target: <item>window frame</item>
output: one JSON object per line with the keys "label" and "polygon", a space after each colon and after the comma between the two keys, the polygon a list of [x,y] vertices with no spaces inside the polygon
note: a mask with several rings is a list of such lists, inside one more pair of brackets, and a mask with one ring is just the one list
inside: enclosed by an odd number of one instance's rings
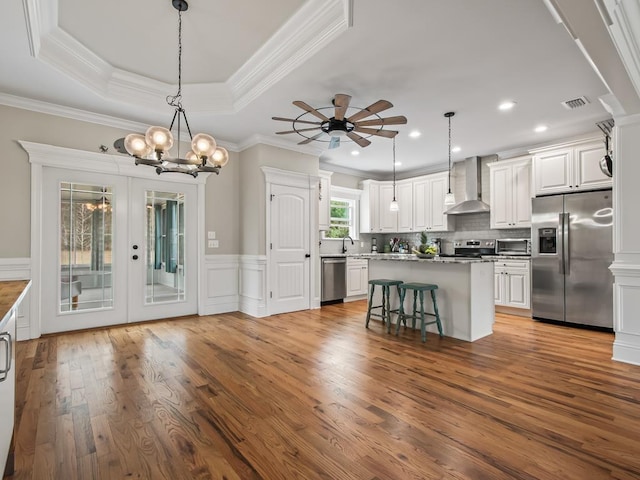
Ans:
{"label": "window frame", "polygon": [[[360,215],[360,202],[362,190],[331,185],[330,189],[329,208],[331,208],[331,202],[335,200],[336,201],[348,202],[353,213],[351,221],[349,225],[349,235],[354,241],[360,239],[360,227],[359,223]],[[325,231],[322,231],[322,240],[332,241],[334,240],[341,241],[343,237],[337,238],[331,237],[327,237]]]}

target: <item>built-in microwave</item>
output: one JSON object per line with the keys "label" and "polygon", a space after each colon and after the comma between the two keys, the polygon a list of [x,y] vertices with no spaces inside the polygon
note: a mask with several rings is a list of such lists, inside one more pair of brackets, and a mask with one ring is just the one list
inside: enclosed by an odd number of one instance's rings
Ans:
{"label": "built-in microwave", "polygon": [[519,238],[517,239],[496,239],[496,254],[501,255],[531,255],[531,244],[530,239]]}

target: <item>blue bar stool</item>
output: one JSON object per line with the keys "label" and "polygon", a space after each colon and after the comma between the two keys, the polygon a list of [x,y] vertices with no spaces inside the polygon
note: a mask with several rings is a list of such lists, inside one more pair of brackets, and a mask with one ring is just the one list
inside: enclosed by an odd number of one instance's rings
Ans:
{"label": "blue bar stool", "polygon": [[[415,328],[416,323],[416,319],[420,318],[421,326],[421,332],[422,342],[426,342],[426,325],[436,323],[440,337],[444,335],[438,310],[435,292],[438,288],[436,284],[413,283],[404,283],[398,286],[400,294],[400,303],[398,316],[398,320],[396,326],[396,336],[399,332],[400,324],[401,319],[406,324],[406,318],[412,318],[412,328]],[[407,290],[413,290],[413,311],[410,316],[404,312],[404,302]],[[424,291],[430,291],[434,312],[432,313],[424,311]],[[416,304],[418,293],[420,300],[420,309],[418,313]],[[425,321],[425,316],[430,316],[435,317],[435,320],[428,322]]]}
{"label": "blue bar stool", "polygon": [[[371,285],[365,327],[368,328],[369,322],[372,316],[381,318],[383,324],[387,321],[387,332],[391,333],[391,313],[398,313],[398,309],[392,310],[390,302],[390,287],[395,285],[398,289],[398,293],[400,296],[400,291],[399,287],[403,282],[399,280],[381,279],[374,279],[369,280],[368,284]],[[382,304],[373,306],[373,298],[376,285],[382,286]],[[371,311],[379,308],[381,309],[381,313],[373,312]]]}

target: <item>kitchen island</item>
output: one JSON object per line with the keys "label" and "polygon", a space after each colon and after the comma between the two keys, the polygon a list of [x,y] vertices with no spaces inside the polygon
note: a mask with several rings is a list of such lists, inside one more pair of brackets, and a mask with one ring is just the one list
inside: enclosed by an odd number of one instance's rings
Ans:
{"label": "kitchen island", "polygon": [[[471,342],[492,334],[492,328],[494,321],[494,260],[478,258],[438,257],[423,259],[411,254],[364,254],[359,257],[369,259],[369,279],[384,278],[410,282],[433,283],[439,287],[436,293],[439,312],[445,336],[451,337]],[[405,312],[412,311],[413,295],[408,291],[405,301]],[[396,290],[392,288],[391,308],[397,308],[398,298]],[[425,298],[425,311],[433,311],[430,297]],[[374,304],[378,306],[381,302],[379,289],[375,291]],[[427,331],[437,333],[436,325],[428,325]],[[393,314],[392,320],[395,324],[396,318]]]}

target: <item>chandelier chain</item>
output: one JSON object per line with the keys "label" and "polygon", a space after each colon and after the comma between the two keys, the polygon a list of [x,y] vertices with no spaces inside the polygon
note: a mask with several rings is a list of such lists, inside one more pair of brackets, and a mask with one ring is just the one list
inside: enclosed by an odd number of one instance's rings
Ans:
{"label": "chandelier chain", "polygon": [[397,200],[396,199],[396,163],[395,142],[395,135],[393,138],[393,167],[393,201]]}
{"label": "chandelier chain", "polygon": [[172,95],[167,96],[166,100],[169,105],[177,108],[182,110],[182,106],[181,101],[182,97],[181,92],[182,64],[182,11],[179,10],[178,13],[178,90],[175,96],[170,96]]}
{"label": "chandelier chain", "polygon": [[448,193],[451,193],[451,116],[449,116],[448,119],[448,167],[449,165],[448,172]]}

